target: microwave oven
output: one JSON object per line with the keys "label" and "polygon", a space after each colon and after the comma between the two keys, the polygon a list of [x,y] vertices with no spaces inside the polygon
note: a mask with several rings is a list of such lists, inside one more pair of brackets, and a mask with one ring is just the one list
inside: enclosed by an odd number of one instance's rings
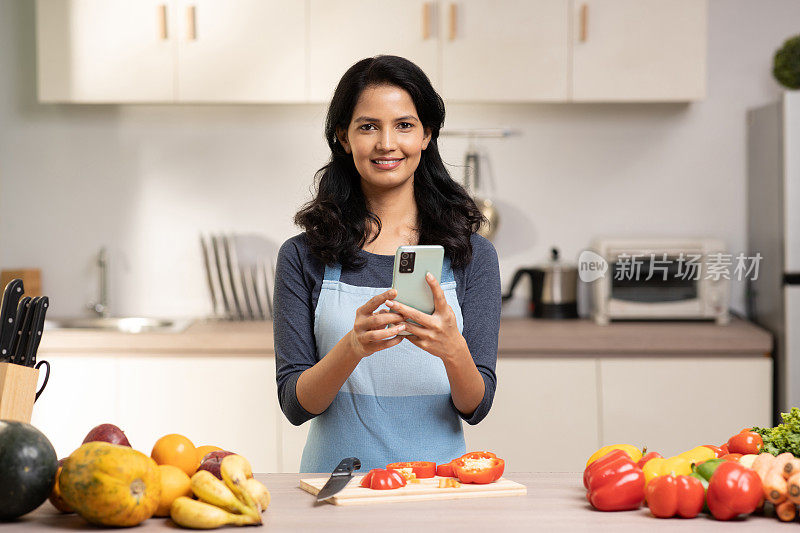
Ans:
{"label": "microwave oven", "polygon": [[730,274],[720,267],[727,255],[721,240],[702,238],[599,238],[592,242],[591,249],[605,261],[606,271],[592,282],[592,316],[595,322],[604,325],[613,320],[712,320],[721,325],[729,323]]}

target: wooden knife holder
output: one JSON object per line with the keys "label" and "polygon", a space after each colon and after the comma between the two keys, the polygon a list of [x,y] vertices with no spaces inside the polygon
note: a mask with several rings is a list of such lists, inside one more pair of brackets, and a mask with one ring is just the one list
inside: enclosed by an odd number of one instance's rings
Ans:
{"label": "wooden knife holder", "polygon": [[21,365],[9,363],[0,363],[0,420],[12,420],[30,423],[37,389],[39,370]]}

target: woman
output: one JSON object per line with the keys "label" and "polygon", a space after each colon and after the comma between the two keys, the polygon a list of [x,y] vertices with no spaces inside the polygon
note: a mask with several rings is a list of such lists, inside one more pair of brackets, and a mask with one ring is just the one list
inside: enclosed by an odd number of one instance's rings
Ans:
{"label": "woman", "polygon": [[[446,462],[465,453],[461,418],[474,425],[484,418],[492,405],[496,382],[495,370],[501,297],[498,261],[493,245],[475,232],[484,219],[466,191],[448,175],[437,149],[437,139],[444,120],[444,104],[426,76],[415,64],[398,56],[379,56],[359,61],[348,70],[338,84],[328,110],[325,135],[331,150],[330,162],[320,170],[316,196],[295,215],[295,223],[306,231],[284,242],[277,258],[274,325],[278,395],[283,412],[294,425],[312,421],[301,462],[300,472],[331,472],[343,457],[358,456],[364,469],[384,467],[388,462],[416,460]],[[391,300],[397,296],[391,286],[394,255],[398,245],[440,244],[446,249],[441,283],[429,274],[428,281],[437,307],[431,316]]]}

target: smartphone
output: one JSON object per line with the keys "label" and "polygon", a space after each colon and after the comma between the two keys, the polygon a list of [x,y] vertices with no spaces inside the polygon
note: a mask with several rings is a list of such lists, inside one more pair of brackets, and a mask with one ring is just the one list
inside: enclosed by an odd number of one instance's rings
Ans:
{"label": "smartphone", "polygon": [[[444,256],[444,248],[440,245],[407,245],[398,247],[394,261],[392,288],[398,292],[395,300],[428,314],[432,314],[435,308],[432,291],[425,278],[427,272],[431,272],[440,283]],[[401,331],[401,335],[409,335],[408,331]],[[416,323],[409,319],[410,323]]]}

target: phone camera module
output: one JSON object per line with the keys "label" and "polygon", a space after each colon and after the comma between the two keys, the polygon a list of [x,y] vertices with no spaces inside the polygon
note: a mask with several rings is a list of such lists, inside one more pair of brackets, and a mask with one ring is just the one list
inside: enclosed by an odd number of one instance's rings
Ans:
{"label": "phone camera module", "polygon": [[399,270],[399,273],[412,273],[414,270],[415,256],[415,252],[402,252]]}

